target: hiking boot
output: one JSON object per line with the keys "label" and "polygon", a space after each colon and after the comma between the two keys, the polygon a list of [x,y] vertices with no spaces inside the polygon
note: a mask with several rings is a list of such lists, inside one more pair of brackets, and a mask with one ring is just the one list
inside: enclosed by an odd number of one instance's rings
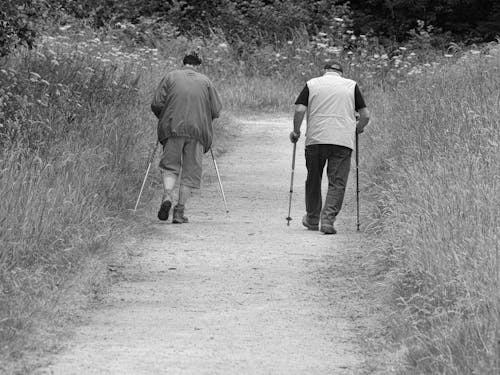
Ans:
{"label": "hiking boot", "polygon": [[318,225],[317,223],[315,224],[310,223],[310,222],[307,215],[304,215],[302,219],[302,224],[309,230],[317,231],[318,229]]}
{"label": "hiking boot", "polygon": [[337,232],[335,228],[334,227],[333,223],[331,224],[325,223],[321,223],[320,231],[325,234],[336,234]]}
{"label": "hiking boot", "polygon": [[188,218],[184,216],[184,208],[181,208],[177,206],[175,206],[173,212],[173,218],[172,222],[176,224],[188,223]]}
{"label": "hiking boot", "polygon": [[158,215],[157,215],[159,220],[164,221],[168,220],[170,209],[172,204],[171,203],[169,200],[165,200],[161,205],[159,212],[158,210]]}

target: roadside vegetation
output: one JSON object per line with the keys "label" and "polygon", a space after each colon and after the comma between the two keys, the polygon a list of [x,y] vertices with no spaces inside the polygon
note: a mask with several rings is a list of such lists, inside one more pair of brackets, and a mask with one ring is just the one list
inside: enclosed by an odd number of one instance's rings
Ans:
{"label": "roadside vegetation", "polygon": [[395,313],[390,320],[395,338],[401,341],[408,360],[406,373],[447,374],[495,374],[499,372],[500,282],[500,206],[497,199],[500,194],[499,157],[500,137],[500,97],[500,48],[496,44],[486,54],[465,54],[457,62],[441,65],[411,80],[371,96],[370,105],[375,116],[365,143],[378,146],[363,149],[365,163],[371,166],[369,180],[374,184],[371,190],[377,207],[369,231],[379,247],[378,256],[385,266],[391,288],[389,300]]}
{"label": "roadside vegetation", "polygon": [[[65,312],[61,305],[61,297],[91,260],[104,270],[112,242],[138,222],[130,213],[140,186],[147,157],[155,141],[155,120],[148,108],[152,92],[165,72],[179,66],[183,53],[196,49],[204,59],[203,69],[221,92],[226,114],[216,124],[217,150],[222,153],[234,134],[231,113],[246,111],[292,113],[294,100],[307,79],[320,74],[324,59],[339,59],[346,68],[345,76],[358,80],[374,118],[361,140],[364,181],[371,181],[361,195],[375,207],[364,229],[375,246],[374,254],[386,273],[387,299],[394,314],[387,322],[406,357],[402,373],[453,374],[498,374],[500,310],[499,189],[500,48],[497,41],[469,46],[453,41],[449,33],[436,32],[429,21],[413,22],[403,34],[380,36],[362,31],[354,14],[344,3],[331,6],[314,30],[300,25],[304,20],[285,26],[286,18],[268,7],[263,10],[285,31],[280,38],[262,23],[247,30],[254,42],[245,43],[240,23],[246,16],[229,7],[227,11],[234,21],[225,30],[192,28],[195,23],[174,24],[163,21],[153,10],[140,19],[126,19],[128,0],[114,19],[103,7],[90,12],[73,1],[62,1],[56,12],[43,1],[32,1],[33,11],[26,15],[14,7],[17,0],[8,0],[9,7],[0,16],[7,19],[0,42],[0,204],[0,359],[0,371],[26,373],[39,362],[29,355],[58,349],[47,347],[48,336],[57,334],[56,326]],[[183,20],[196,19],[196,8],[171,8]],[[318,1],[309,9],[311,18],[329,2]],[[81,281],[83,292],[92,296],[93,280]],[[42,25],[37,13],[44,11],[55,23]],[[477,30],[466,38],[479,43],[481,33]],[[150,188],[143,199],[145,206],[155,193]],[[248,2],[253,13],[260,2]],[[152,9],[160,3],[149,1]]]}

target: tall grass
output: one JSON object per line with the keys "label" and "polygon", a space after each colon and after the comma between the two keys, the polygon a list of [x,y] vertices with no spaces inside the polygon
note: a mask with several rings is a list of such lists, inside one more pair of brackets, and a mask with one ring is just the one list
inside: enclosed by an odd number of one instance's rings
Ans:
{"label": "tall grass", "polygon": [[[177,65],[171,60],[158,58],[155,50],[140,48],[126,53],[116,41],[100,40],[89,29],[71,37],[45,37],[38,49],[31,51],[21,50],[1,61],[0,70],[0,344],[0,372],[29,372],[32,361],[22,359],[25,354],[50,349],[40,331],[54,330],[54,322],[60,320],[58,304],[63,293],[89,261],[105,270],[107,254],[117,234],[138,223],[126,213],[134,204],[141,183],[148,154],[156,138],[156,120],[149,109],[152,94],[163,73]],[[216,152],[222,152],[233,134],[225,114],[215,125]],[[141,202],[146,202],[152,195],[152,191],[146,191]]]}
{"label": "tall grass", "polygon": [[381,259],[389,264],[396,326],[395,332],[407,348],[408,368],[405,373],[452,374],[499,374],[500,270],[500,206],[498,200],[500,196],[500,123],[500,102],[500,50],[497,46],[488,57],[468,57],[455,64],[446,65],[392,90],[371,96],[370,105],[375,118],[368,134],[370,143],[378,146],[366,150],[366,161],[371,167],[379,209],[377,225],[373,226],[373,236],[382,241]]}
{"label": "tall grass", "polygon": [[42,319],[50,319],[50,314],[68,280],[76,274],[85,260],[106,250],[117,222],[113,217],[130,207],[140,181],[143,161],[136,158],[142,154],[146,137],[153,129],[147,125],[147,108],[140,99],[138,78],[126,66],[116,67],[104,66],[91,57],[59,54],[42,47],[36,51],[21,51],[3,62],[0,72],[1,91],[0,124],[0,340],[2,347],[0,362],[20,358],[27,348],[37,347],[37,338],[33,333]]}

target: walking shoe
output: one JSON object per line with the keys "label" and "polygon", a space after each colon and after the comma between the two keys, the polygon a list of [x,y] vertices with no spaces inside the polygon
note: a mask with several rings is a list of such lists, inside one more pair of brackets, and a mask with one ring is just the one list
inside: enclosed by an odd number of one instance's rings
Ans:
{"label": "walking shoe", "polygon": [[169,214],[170,209],[172,204],[171,203],[169,200],[165,200],[161,205],[160,209],[158,212],[158,219],[162,221],[164,221],[168,220]]}
{"label": "walking shoe", "polygon": [[336,229],[335,229],[333,224],[321,223],[320,231],[325,234],[335,234],[337,233]]}
{"label": "walking shoe", "polygon": [[175,206],[173,212],[173,218],[172,222],[176,224],[188,223],[188,218],[184,216],[184,208],[180,208],[177,206]]}
{"label": "walking shoe", "polygon": [[318,224],[312,224],[310,223],[308,218],[307,215],[304,215],[302,219],[302,224],[309,230],[317,231],[318,229]]}

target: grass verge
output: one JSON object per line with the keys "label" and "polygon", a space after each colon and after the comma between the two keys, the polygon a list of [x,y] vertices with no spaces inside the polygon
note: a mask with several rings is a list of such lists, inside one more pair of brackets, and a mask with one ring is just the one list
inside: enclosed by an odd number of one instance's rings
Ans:
{"label": "grass verge", "polygon": [[500,51],[497,47],[488,57],[469,57],[455,64],[438,67],[433,72],[372,97],[370,104],[375,118],[366,140],[362,145],[377,144],[378,148],[364,148],[365,165],[370,165],[373,198],[377,208],[368,229],[379,244],[381,262],[386,264],[391,288],[390,300],[393,308],[393,333],[406,349],[407,366],[402,373],[455,374],[495,374],[499,372],[499,331],[500,211],[497,200],[500,195],[500,182],[498,173],[500,134],[499,128]]}
{"label": "grass verge", "polygon": [[[149,55],[117,53],[113,56],[101,55],[100,51],[113,51],[113,45],[98,42],[48,38],[38,49],[31,51],[21,50],[2,61],[0,74],[0,222],[0,373],[29,373],[43,362],[46,354],[59,350],[62,337],[68,335],[71,325],[88,303],[98,298],[100,291],[108,282],[107,268],[117,247],[124,236],[139,232],[143,225],[140,216],[130,215],[141,184],[147,158],[156,137],[156,121],[149,108],[152,92],[159,81],[150,78],[162,75],[160,67]],[[215,152],[220,155],[236,132],[230,130],[231,118],[225,115],[214,124],[217,141]],[[147,202],[153,194],[152,189],[147,189],[142,200]]]}

